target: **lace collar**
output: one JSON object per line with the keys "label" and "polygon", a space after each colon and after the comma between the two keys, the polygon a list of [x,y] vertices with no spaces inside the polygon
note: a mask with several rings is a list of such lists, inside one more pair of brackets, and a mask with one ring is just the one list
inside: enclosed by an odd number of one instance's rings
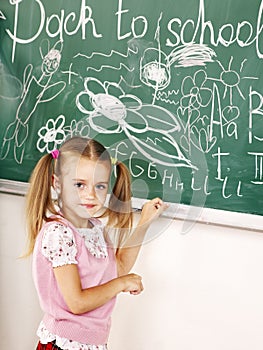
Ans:
{"label": "lace collar", "polygon": [[89,221],[92,223],[93,227],[89,228],[76,228],[76,229],[80,235],[84,238],[85,242],[85,244],[90,253],[97,258],[104,258],[108,257],[107,245],[104,236],[103,231],[104,233],[104,227],[100,220],[99,220],[95,218],[91,218]]}

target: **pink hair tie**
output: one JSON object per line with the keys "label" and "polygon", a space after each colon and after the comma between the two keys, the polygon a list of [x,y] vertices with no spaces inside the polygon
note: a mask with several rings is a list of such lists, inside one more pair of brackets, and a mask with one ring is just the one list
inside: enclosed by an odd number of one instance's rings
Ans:
{"label": "pink hair tie", "polygon": [[58,159],[59,155],[59,153],[60,153],[58,149],[56,149],[52,151],[51,154],[53,158],[54,159]]}

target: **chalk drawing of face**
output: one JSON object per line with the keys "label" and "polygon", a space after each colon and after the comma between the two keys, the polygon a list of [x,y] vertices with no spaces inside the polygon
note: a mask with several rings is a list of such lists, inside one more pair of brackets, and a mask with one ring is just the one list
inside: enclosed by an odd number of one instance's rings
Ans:
{"label": "chalk drawing of face", "polygon": [[59,67],[61,58],[61,54],[59,50],[53,49],[51,49],[45,57],[44,57],[42,65],[42,72],[47,75],[51,75],[56,72]]}
{"label": "chalk drawing of face", "polygon": [[180,133],[181,128],[180,124],[173,114],[160,106],[147,105],[143,105],[139,98],[131,94],[127,94],[115,83],[106,82],[102,83],[95,78],[87,77],[84,83],[85,90],[78,94],[76,100],[76,105],[81,112],[87,115],[87,122],[93,130],[99,133],[108,134],[114,134],[123,133],[130,141],[133,145],[146,159],[159,164],[170,167],[184,167],[195,168],[190,160],[185,157],[172,133]]}
{"label": "chalk drawing of face", "polygon": [[167,58],[165,53],[154,48],[149,48],[145,50],[145,51],[141,60],[140,77],[141,81],[146,85],[151,87],[155,89],[162,90],[166,88],[170,83],[170,66],[166,64]]}

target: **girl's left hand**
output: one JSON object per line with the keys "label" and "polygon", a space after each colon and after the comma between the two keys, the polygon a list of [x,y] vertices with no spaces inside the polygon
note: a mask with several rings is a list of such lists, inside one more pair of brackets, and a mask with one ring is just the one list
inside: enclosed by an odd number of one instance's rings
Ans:
{"label": "girl's left hand", "polygon": [[152,222],[154,220],[160,216],[169,206],[168,204],[164,203],[161,199],[157,197],[144,204],[142,209],[140,221],[140,225],[144,225],[146,224],[150,225]]}

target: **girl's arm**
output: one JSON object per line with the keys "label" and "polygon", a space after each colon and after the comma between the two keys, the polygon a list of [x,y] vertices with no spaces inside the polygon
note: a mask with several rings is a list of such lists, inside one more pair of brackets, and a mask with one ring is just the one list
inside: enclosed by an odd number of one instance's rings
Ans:
{"label": "girl's arm", "polygon": [[54,268],[55,277],[60,291],[70,311],[74,314],[81,314],[90,311],[103,305],[111,299],[121,292],[129,292],[132,294],[139,294],[143,289],[141,277],[135,274],[130,274],[116,278],[104,284],[86,289],[82,289],[77,264],[70,264],[57,267]]}
{"label": "girl's arm", "polygon": [[150,225],[154,219],[158,218],[163,211],[169,206],[160,199],[156,198],[144,204],[141,214],[140,219],[137,225],[135,230],[129,239],[125,243],[122,247],[117,249],[116,254],[118,273],[119,277],[125,275],[130,271],[134,264],[136,260],[146,233]]}

